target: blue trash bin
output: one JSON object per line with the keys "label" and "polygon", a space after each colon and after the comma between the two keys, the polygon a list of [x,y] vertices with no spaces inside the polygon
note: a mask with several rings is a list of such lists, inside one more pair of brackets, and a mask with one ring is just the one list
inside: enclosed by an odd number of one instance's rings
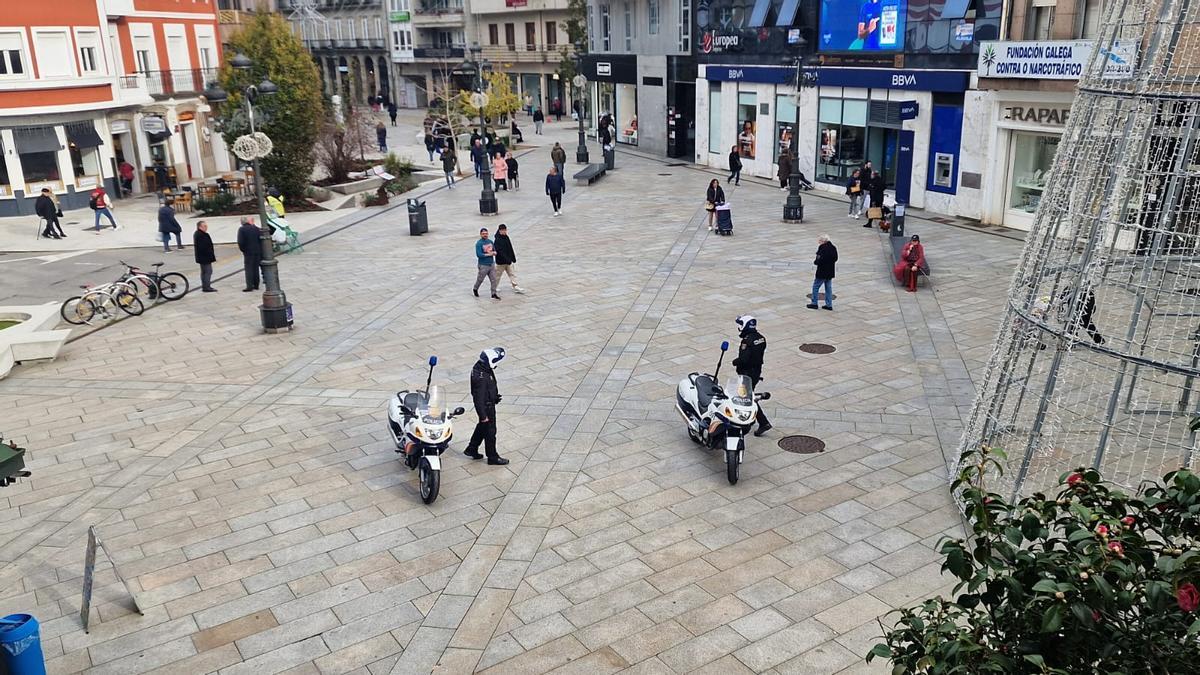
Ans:
{"label": "blue trash bin", "polygon": [[32,616],[27,614],[13,614],[0,619],[0,671],[14,675],[46,675],[44,658],[40,642],[39,622]]}

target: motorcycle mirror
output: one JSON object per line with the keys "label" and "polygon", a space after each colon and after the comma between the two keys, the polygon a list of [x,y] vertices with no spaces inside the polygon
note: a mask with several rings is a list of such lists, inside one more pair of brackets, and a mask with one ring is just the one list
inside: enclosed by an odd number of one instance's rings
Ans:
{"label": "motorcycle mirror", "polygon": [[721,344],[721,351],[727,351],[729,347],[729,342],[724,340]]}
{"label": "motorcycle mirror", "polygon": [[430,357],[428,362],[431,367],[436,366],[438,362],[438,359],[436,355]]}

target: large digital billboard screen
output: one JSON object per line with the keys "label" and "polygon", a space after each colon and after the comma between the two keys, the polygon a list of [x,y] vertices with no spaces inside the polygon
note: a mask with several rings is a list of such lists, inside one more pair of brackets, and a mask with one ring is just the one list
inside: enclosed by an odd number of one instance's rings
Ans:
{"label": "large digital billboard screen", "polygon": [[819,49],[823,51],[893,51],[903,49],[907,8],[907,0],[821,0]]}

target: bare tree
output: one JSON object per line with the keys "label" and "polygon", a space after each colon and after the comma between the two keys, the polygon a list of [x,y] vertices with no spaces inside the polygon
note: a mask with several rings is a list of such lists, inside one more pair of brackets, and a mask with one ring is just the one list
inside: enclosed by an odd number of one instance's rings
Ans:
{"label": "bare tree", "polygon": [[[451,69],[448,63],[442,62],[438,71],[432,72],[428,87],[420,87],[427,93],[428,107],[428,114],[436,120],[443,120],[454,142],[456,153],[469,152],[471,148],[459,148],[457,142],[457,137],[469,124],[459,94],[460,90],[454,83],[451,77]],[[458,176],[464,176],[460,162],[458,172]]]}
{"label": "bare tree", "polygon": [[325,170],[327,178],[334,183],[346,182],[349,178],[348,174],[357,169],[365,158],[364,146],[370,142],[372,130],[369,120],[355,107],[350,107],[341,126],[332,120],[327,121],[316,143],[315,152],[318,163]]}

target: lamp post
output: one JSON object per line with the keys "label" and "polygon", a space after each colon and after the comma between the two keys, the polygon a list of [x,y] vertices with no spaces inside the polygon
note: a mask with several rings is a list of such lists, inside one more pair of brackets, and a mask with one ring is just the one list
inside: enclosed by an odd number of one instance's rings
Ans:
{"label": "lamp post", "polygon": [[[486,139],[486,130],[484,122],[484,107],[487,102],[487,96],[484,92],[482,73],[485,67],[489,65],[487,61],[480,58],[482,48],[477,42],[473,42],[470,47],[472,65],[475,71],[477,91],[472,95],[472,102],[478,109],[480,130],[479,135]],[[490,152],[485,145],[484,149],[484,159],[481,169],[482,189],[479,201],[479,208],[481,215],[496,215],[498,211],[498,204],[492,183],[491,160]]]}
{"label": "lamp post", "polygon": [[[803,221],[803,205],[800,193],[800,167],[797,138],[798,134],[793,130],[791,146],[789,150],[792,154],[792,164],[788,180],[788,192],[783,211],[783,222],[798,223]],[[805,78],[805,74],[800,56],[793,59],[784,59],[785,63],[793,64],[796,69],[796,76],[795,80],[797,103],[799,100],[799,94],[802,88],[806,87],[809,83]]]}
{"label": "lamp post", "polygon": [[[292,307],[280,285],[277,262],[275,258],[267,220],[265,199],[259,162],[259,158],[267,154],[270,150],[255,152],[252,158],[254,173],[254,185],[260,222],[261,269],[264,287],[260,309],[261,322],[266,333],[277,333],[292,329]],[[278,92],[278,87],[265,77],[260,83],[247,85],[242,91],[244,105],[250,128],[250,136],[241,138],[257,139],[254,116],[254,102],[261,96],[269,96]],[[215,82],[209,84],[204,93],[209,104],[219,104],[228,100],[228,94]],[[230,61],[230,66],[239,71],[248,71],[252,65],[251,59],[238,52]]]}
{"label": "lamp post", "polygon": [[578,146],[576,152],[576,162],[582,164],[589,164],[589,156],[586,144],[584,124],[584,96],[587,79],[582,73],[583,55],[583,41],[575,43],[575,63],[577,75],[573,78],[572,83],[578,92],[579,107],[578,112]]}

